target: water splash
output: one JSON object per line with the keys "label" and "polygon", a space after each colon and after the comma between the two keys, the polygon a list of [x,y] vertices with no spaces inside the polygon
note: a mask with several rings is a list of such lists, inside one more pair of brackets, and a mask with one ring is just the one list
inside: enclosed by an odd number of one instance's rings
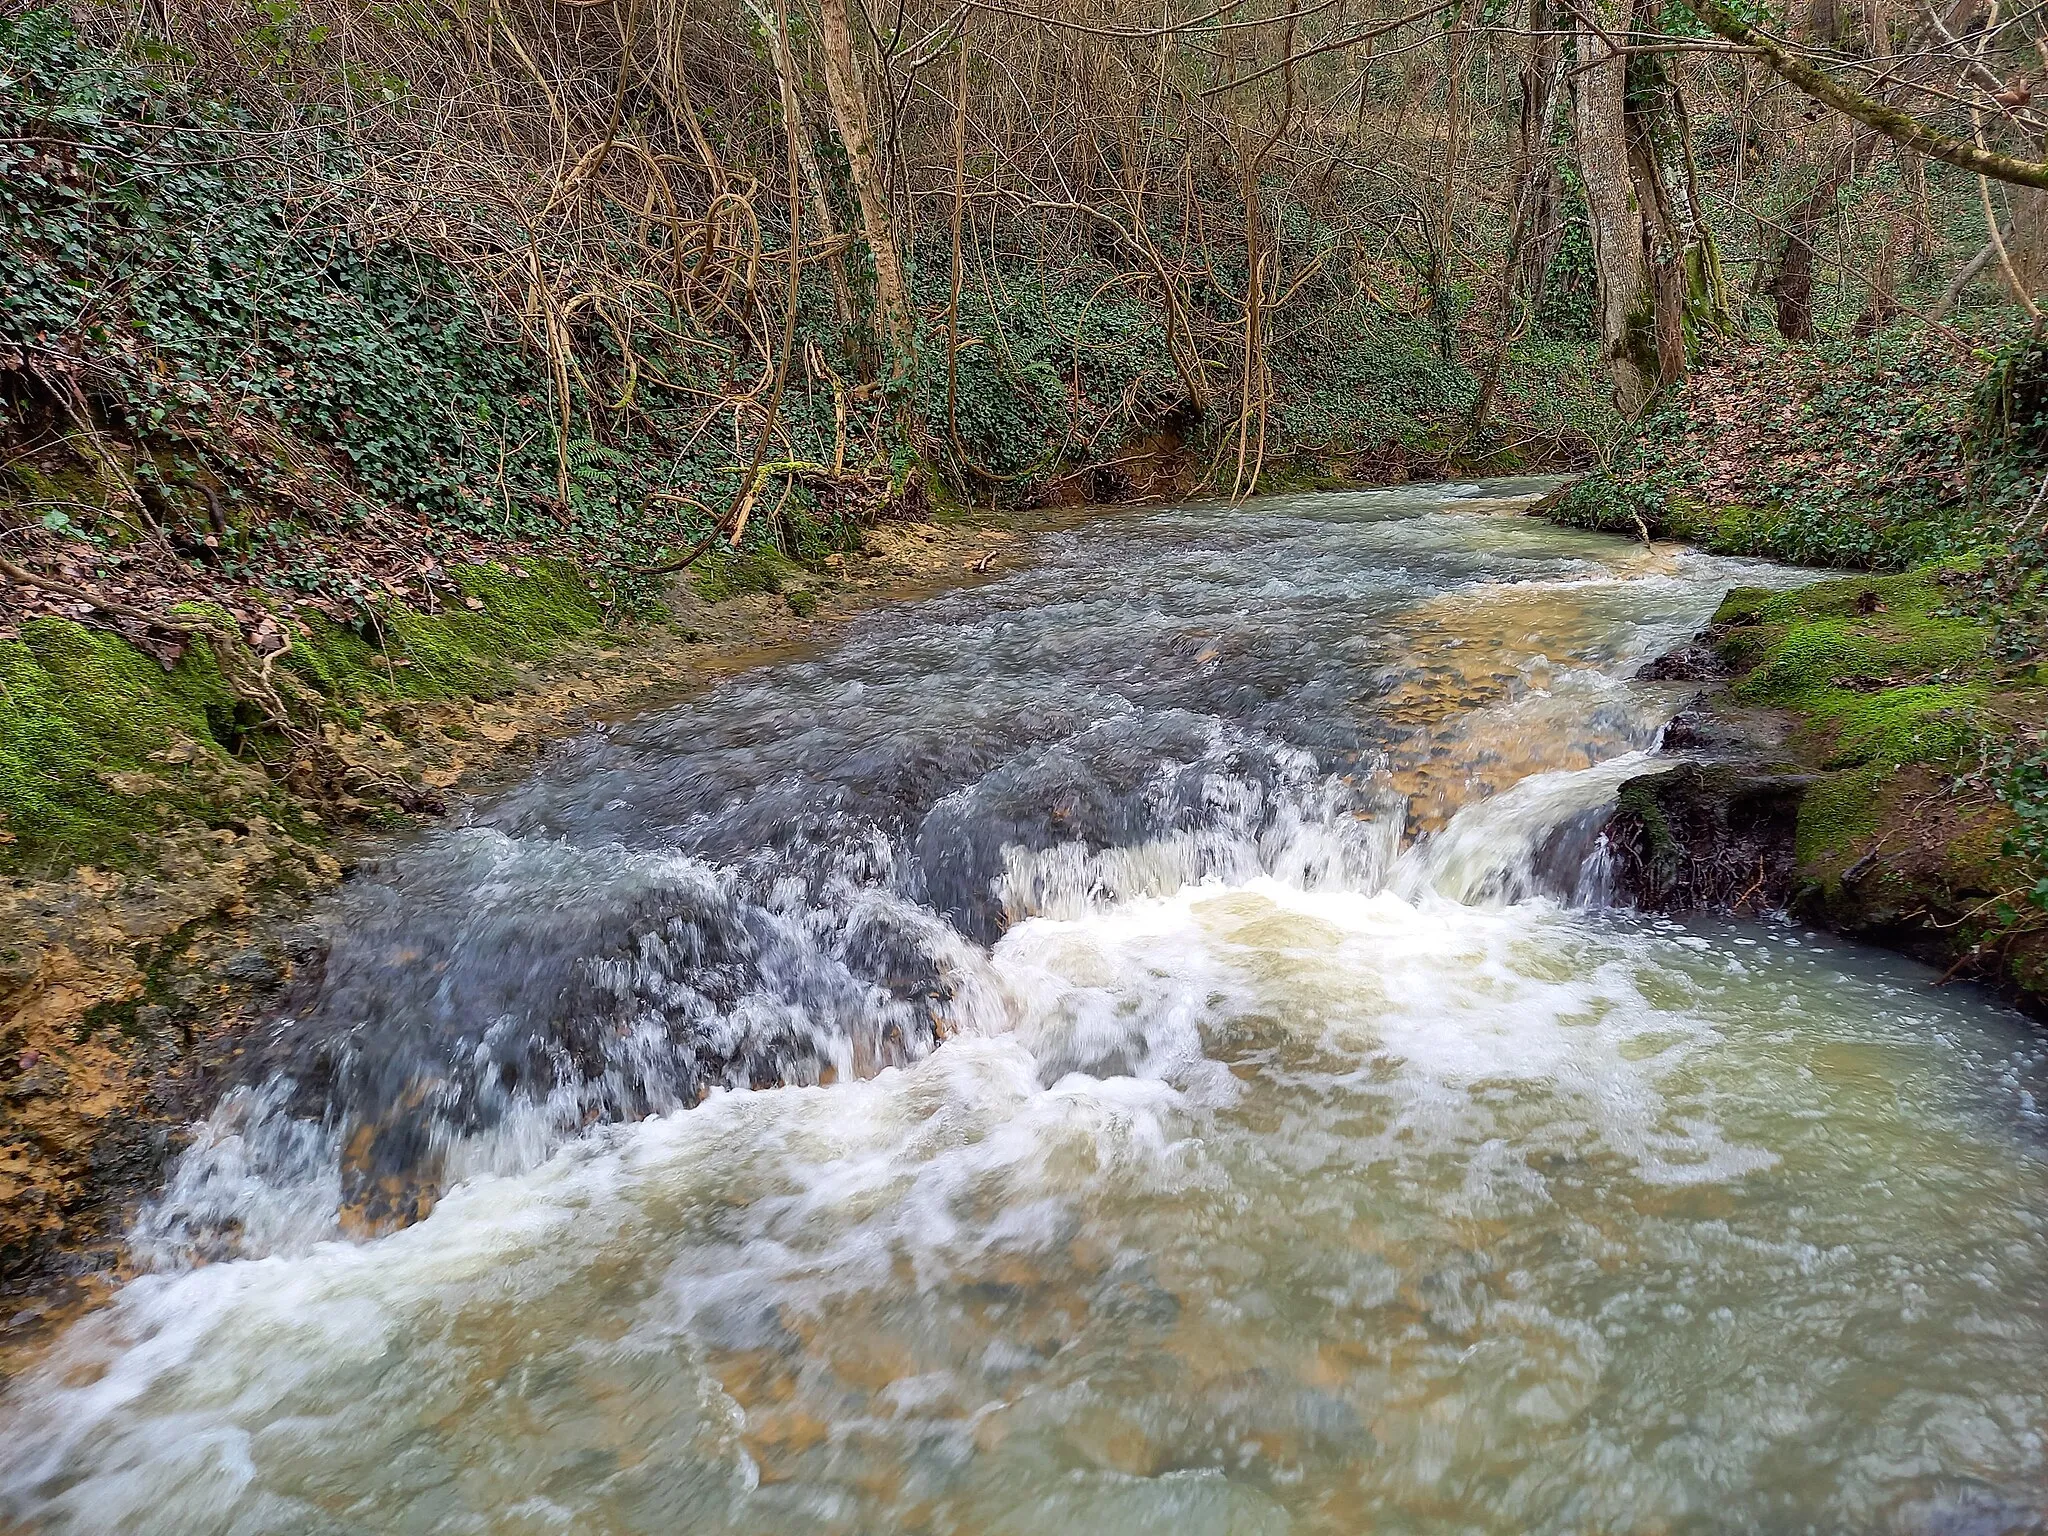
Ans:
{"label": "water splash", "polygon": [[[1446,894],[1463,901],[1597,897],[1599,803],[1673,706],[1670,694],[1624,680],[1642,656],[1698,621],[1724,577],[1719,566],[1663,560],[1646,574],[1640,554],[1511,520],[1415,516],[1415,498],[1384,494],[1262,513],[1258,530],[1186,512],[1074,533],[1035,571],[871,624],[831,657],[729,682],[707,701],[585,740],[468,827],[436,835],[348,893],[319,987],[279,1025],[261,1077],[221,1104],[136,1227],[135,1253],[152,1265],[293,1251],[335,1234],[373,1235],[421,1218],[452,1183],[534,1167],[592,1127],[687,1109],[713,1089],[841,1081],[918,1060],[948,1034],[1012,1028],[985,951],[1018,921],[1099,913],[1196,885],[1277,879],[1304,890]],[[1141,595],[1094,554],[1100,540],[1137,541],[1150,581]]]}
{"label": "water splash", "polygon": [[344,891],[327,966],[246,1087],[226,1097],[135,1234],[159,1264],[0,1404],[0,1519],[51,1532],[1342,1530],[2028,1529],[2047,1468],[2048,1246],[2039,1128],[2043,1054],[2001,1014],[1781,929],[1693,926],[1599,912],[1599,811],[1679,699],[1627,678],[1754,570],[1491,517],[1438,515],[1447,491],[1411,490],[1116,518],[1049,540],[1036,570],[870,623],[832,653],[577,744],[465,828],[444,830]]}

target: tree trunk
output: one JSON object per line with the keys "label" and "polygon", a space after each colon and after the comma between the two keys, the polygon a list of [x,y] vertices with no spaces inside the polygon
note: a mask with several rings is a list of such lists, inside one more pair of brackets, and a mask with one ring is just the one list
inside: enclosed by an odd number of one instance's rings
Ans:
{"label": "tree trunk", "polygon": [[1614,405],[1626,417],[1633,418],[1648,400],[1656,381],[1651,366],[1649,274],[1644,256],[1641,219],[1631,181],[1625,116],[1627,59],[1609,40],[1629,34],[1633,0],[1611,0],[1602,6],[1601,31],[1582,15],[1576,24],[1573,117],[1578,162],[1585,193],[1597,280],[1595,306],[1602,357],[1612,380]]}
{"label": "tree trunk", "polygon": [[[1557,217],[1557,173],[1550,142],[1557,93],[1562,79],[1562,50],[1546,0],[1530,0],[1529,43],[1523,66],[1515,178],[1498,301],[1498,326],[1494,344],[1489,350],[1470,418],[1469,436],[1476,438],[1484,427],[1495,396],[1507,352],[1516,335],[1521,310],[1532,309],[1540,297],[1542,277],[1556,244],[1552,227]],[[1531,260],[1531,250],[1542,250],[1541,264]]]}
{"label": "tree trunk", "polygon": [[824,259],[834,302],[835,319],[845,344],[851,342],[856,313],[826,182],[812,140],[811,126],[801,118],[800,79],[785,30],[779,28],[766,0],[745,0],[768,40],[782,100],[797,114],[795,145],[808,194],[808,211],[817,224],[828,253]]}
{"label": "tree trunk", "polygon": [[1847,183],[1856,148],[1863,141],[1862,129],[1851,133],[1850,142],[1824,170],[1819,183],[1785,216],[1783,236],[1767,290],[1775,305],[1778,329],[1784,338],[1799,342],[1815,340],[1812,291],[1816,252],[1813,240],[1834,209],[1843,187]]}
{"label": "tree trunk", "polygon": [[1515,204],[1522,217],[1522,238],[1515,255],[1517,289],[1531,312],[1541,306],[1550,265],[1561,243],[1564,226],[1562,184],[1551,142],[1559,94],[1564,86],[1565,57],[1557,28],[1562,24],[1548,0],[1531,0],[1530,19],[1531,38],[1523,72],[1518,136],[1524,178]]}
{"label": "tree trunk", "polygon": [[1908,220],[1904,215],[1893,214],[1888,221],[1885,240],[1866,277],[1868,292],[1865,305],[1852,327],[1852,334],[1858,337],[1868,337],[1889,326],[1898,315],[1900,307],[1897,295],[1897,277],[1900,255],[1909,242]]}
{"label": "tree trunk", "polygon": [[1672,385],[1685,377],[1692,339],[1703,330],[1726,331],[1733,328],[1717,247],[1700,205],[1692,163],[1689,123],[1680,92],[1664,56],[1642,52],[1629,60],[1626,115],[1630,173],[1641,213],[1653,302],[1653,322],[1659,383]]}
{"label": "tree trunk", "polygon": [[914,334],[900,255],[896,243],[887,192],[877,162],[869,121],[865,88],[852,43],[847,0],[819,0],[821,48],[826,89],[834,124],[844,147],[866,238],[873,262],[881,333],[890,354],[889,377],[893,384],[907,375],[914,355]]}

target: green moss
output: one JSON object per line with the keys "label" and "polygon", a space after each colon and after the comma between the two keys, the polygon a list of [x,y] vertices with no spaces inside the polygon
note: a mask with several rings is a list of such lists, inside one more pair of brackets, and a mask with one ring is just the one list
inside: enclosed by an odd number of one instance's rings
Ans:
{"label": "green moss", "polygon": [[294,637],[293,646],[281,665],[322,695],[343,722],[353,726],[359,723],[360,713],[348,706],[349,700],[390,691],[392,687],[383,652],[357,631],[317,618],[308,625],[310,633]]}
{"label": "green moss", "polygon": [[1723,658],[1746,674],[1737,686],[1738,697],[1797,711],[1821,743],[1827,767],[1909,763],[1954,764],[1975,747],[1988,688],[1974,677],[1985,661],[1990,632],[1986,625],[1945,612],[1944,568],[1932,567],[1900,575],[1824,582],[1779,595],[1744,588],[1732,593],[1717,615]]}
{"label": "green moss", "polygon": [[82,463],[71,463],[48,471],[24,460],[8,465],[8,473],[32,503],[49,503],[74,516],[84,507],[104,507],[106,500],[106,488],[100,477]]}
{"label": "green moss", "polygon": [[[1635,510],[1657,536],[1679,539],[1702,545],[1717,553],[1738,554],[1777,547],[1781,540],[1783,516],[1771,510],[1745,505],[1716,505],[1669,491],[1660,498],[1646,498]],[[1629,507],[1608,508],[1602,525],[1621,531],[1630,531],[1616,522],[1617,516],[1625,517]]]}
{"label": "green moss", "polygon": [[317,622],[311,635],[297,639],[284,664],[317,689],[351,725],[359,723],[359,703],[370,698],[490,697],[508,690],[517,680],[510,663],[539,659],[567,640],[593,632],[604,623],[604,613],[580,573],[565,563],[538,560],[522,575],[494,566],[462,567],[452,573],[466,600],[479,603],[428,615],[409,609],[389,609],[352,628]]}
{"label": "green moss", "polygon": [[[36,870],[86,863],[121,865],[139,857],[142,837],[177,812],[205,816],[217,792],[204,771],[205,759],[226,760],[217,738],[238,734],[238,703],[208,645],[193,645],[171,672],[121,639],[66,620],[40,619],[23,624],[20,639],[0,642],[0,822],[14,840],[4,847],[6,866]],[[113,775],[149,773],[160,788],[144,795],[115,789]],[[196,763],[152,763],[150,754],[194,742]]]}
{"label": "green moss", "polygon": [[1256,495],[1300,494],[1343,489],[1348,482],[1328,466],[1306,455],[1267,464],[1262,470],[1255,488]]}
{"label": "green moss", "polygon": [[1825,619],[1792,624],[1767,648],[1741,691],[1758,702],[1790,703],[1821,690],[1849,683],[1874,684],[1938,673],[1966,666],[1982,657],[1987,631],[1965,620],[1927,620],[1914,623],[1867,622],[1845,619]]}
{"label": "green moss", "polygon": [[1617,799],[1616,819],[1639,828],[1643,843],[1642,854],[1647,868],[1660,886],[1667,886],[1676,879],[1687,852],[1674,834],[1660,797],[1660,792],[1672,775],[1662,774],[1630,780],[1622,786]]}
{"label": "green moss", "polygon": [[[12,839],[0,847],[0,868],[41,874],[85,863],[119,867],[147,864],[150,835],[187,821],[219,826],[248,814],[249,791],[227,771],[230,757],[265,759],[280,742],[264,728],[263,712],[228,685],[210,643],[193,644],[169,672],[120,637],[64,620],[36,620],[24,625],[19,640],[0,642],[0,826]],[[495,695],[516,683],[511,663],[535,659],[604,623],[603,611],[574,567],[538,561],[525,575],[490,566],[455,572],[464,596],[480,605],[431,615],[395,608],[350,629],[321,620],[295,636],[281,667],[319,694],[324,716],[354,729],[367,705],[382,700]],[[189,606],[178,611],[223,619],[218,610]],[[282,793],[268,811],[284,817]]]}
{"label": "green moss", "polygon": [[1738,587],[1730,590],[1723,599],[1711,621],[1715,628],[1734,627],[1755,623],[1762,612],[1779,595],[1770,589],[1755,587]]}
{"label": "green moss", "polygon": [[[936,524],[957,526],[975,524],[983,515],[970,499],[963,499],[951,482],[948,475],[942,467],[928,461],[923,464],[924,485],[930,505],[931,520]],[[850,547],[858,542],[857,538],[839,541]]]}
{"label": "green moss", "polygon": [[1742,554],[1755,549],[1783,549],[1791,537],[1782,511],[1739,505],[1731,505],[1717,509],[1700,541],[1714,552],[1733,555]]}
{"label": "green moss", "polygon": [[1807,702],[1807,714],[1832,734],[1833,744],[1825,766],[1846,767],[1872,763],[1901,764],[1920,762],[1938,765],[1956,765],[1974,748],[1979,736],[1978,722],[1988,690],[1981,686],[1947,687],[1915,685],[1862,694],[1846,690],[1829,690]]}
{"label": "green moss", "polygon": [[702,561],[693,584],[698,595],[712,603],[745,593],[778,593],[803,571],[770,545],[735,551],[717,545]]}
{"label": "green moss", "polygon": [[1991,635],[1986,625],[1941,611],[1946,599],[1938,567],[1897,576],[1825,582],[1758,602],[1746,594],[1732,594],[1716,621],[1729,624],[1734,597],[1743,596],[1740,624],[1756,632],[1734,636],[1723,647],[1731,660],[1751,668],[1739,691],[1752,701],[1799,706],[1845,686],[1914,682],[1964,673],[1983,662]]}
{"label": "green moss", "polygon": [[1824,776],[1807,790],[1801,801],[1795,839],[1795,856],[1802,870],[1815,879],[1836,880],[1859,853],[1860,845],[1878,831],[1883,784],[1891,770],[1882,764],[1876,764]]}

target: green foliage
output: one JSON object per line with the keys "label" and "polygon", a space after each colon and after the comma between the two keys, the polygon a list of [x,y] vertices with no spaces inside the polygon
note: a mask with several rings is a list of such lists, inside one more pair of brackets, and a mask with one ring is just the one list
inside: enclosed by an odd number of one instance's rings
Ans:
{"label": "green foliage", "polygon": [[2011,765],[2001,789],[2001,796],[2013,813],[2016,824],[2001,848],[2005,855],[2022,859],[2030,870],[2040,872],[2025,894],[2032,907],[2048,912],[2048,754],[2036,753],[2019,758]]}
{"label": "green foliage", "polygon": [[[707,505],[729,501],[744,455],[699,428],[699,397],[726,382],[706,369],[730,351],[634,337],[640,381],[630,410],[584,384],[625,374],[617,337],[594,318],[574,333],[566,507],[558,504],[559,405],[545,364],[452,266],[405,244],[361,245],[345,220],[357,166],[341,132],[265,124],[233,104],[198,96],[80,41],[58,11],[33,11],[0,20],[0,354],[17,353],[44,374],[74,372],[101,418],[138,446],[131,468],[147,502],[204,534],[207,495],[217,492],[238,535],[219,561],[223,573],[307,593],[354,596],[348,572],[330,569],[304,548],[309,527],[338,532],[393,507],[448,533],[564,544],[587,564],[625,571],[701,534],[705,518],[662,496],[688,484]],[[793,388],[780,424],[801,458],[830,454],[831,398]],[[797,501],[784,528],[761,519],[752,537],[770,544],[780,535],[812,552],[843,544],[846,530]],[[284,47],[301,17],[292,0],[273,0],[262,14]],[[118,541],[124,534],[104,527],[69,530]],[[307,505],[307,473],[323,488]]]}
{"label": "green foliage", "polygon": [[1570,195],[1558,244],[1545,273],[1541,300],[1534,317],[1535,330],[1546,337],[1588,340],[1598,336],[1594,309],[1597,289],[1597,272],[1582,190],[1575,170],[1566,170],[1566,180]]}
{"label": "green foliage", "polygon": [[2030,331],[2012,337],[1993,351],[1972,405],[1979,451],[1993,453],[2006,448],[2032,463],[2048,457],[2048,341]]}
{"label": "green foliage", "polygon": [[1974,404],[1976,450],[1986,462],[1998,467],[2001,546],[1984,562],[1975,580],[1977,602],[1997,625],[1996,649],[2001,659],[2037,674],[2048,648],[2048,518],[2042,515],[2048,500],[2048,339],[2026,332],[1993,352]]}
{"label": "green foliage", "polygon": [[1390,443],[1433,447],[1469,413],[1479,385],[1467,370],[1441,358],[1434,326],[1425,318],[1397,315],[1361,296],[1324,298],[1289,316],[1273,341],[1273,368],[1282,392],[1277,417],[1282,437],[1291,444],[1326,450],[1364,449]]}
{"label": "green foliage", "polygon": [[[0,339],[50,367],[70,358],[89,364],[88,382],[116,422],[135,436],[208,436],[223,418],[255,414],[336,449],[357,483],[374,498],[484,533],[534,532],[531,501],[490,494],[498,454],[510,451],[513,420],[546,393],[517,348],[494,343],[481,326],[478,303],[451,269],[409,251],[358,249],[338,228],[307,222],[278,181],[283,168],[249,154],[252,121],[226,104],[188,97],[81,44],[55,11],[0,21],[0,148]],[[305,136],[316,174],[343,175],[348,158],[337,137]],[[510,455],[516,489],[544,486],[545,455]]]}
{"label": "green foliage", "polygon": [[[1159,310],[1115,292],[1096,294],[1070,276],[1054,282],[1027,270],[1005,274],[1002,284],[963,290],[949,408],[946,334],[942,323],[927,326],[912,389],[941,464],[956,481],[988,492],[1009,481],[1010,498],[1071,463],[1110,457],[1124,445],[1130,429],[1154,423],[1183,397]],[[942,290],[922,293],[926,308],[943,311],[947,294]]]}

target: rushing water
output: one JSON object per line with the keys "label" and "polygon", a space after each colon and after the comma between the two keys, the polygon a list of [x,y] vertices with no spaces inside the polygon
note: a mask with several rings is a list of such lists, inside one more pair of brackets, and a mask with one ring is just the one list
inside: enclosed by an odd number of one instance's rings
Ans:
{"label": "rushing water", "polygon": [[1774,926],[1654,921],[1606,909],[1598,822],[1686,690],[1629,681],[1638,664],[1696,628],[1728,584],[1789,576],[1477,514],[1465,486],[1115,515],[1043,537],[1029,570],[865,622],[822,658],[731,680],[695,702],[579,742],[522,787],[352,884],[335,915],[334,952],[255,1079],[220,1107],[134,1234],[150,1273],[73,1332],[0,1409],[0,1524],[51,1532],[1161,1532],[2016,1532],[2048,1522],[2048,1170],[2039,1135],[2043,1054],[2016,1020],[1907,966]]}

